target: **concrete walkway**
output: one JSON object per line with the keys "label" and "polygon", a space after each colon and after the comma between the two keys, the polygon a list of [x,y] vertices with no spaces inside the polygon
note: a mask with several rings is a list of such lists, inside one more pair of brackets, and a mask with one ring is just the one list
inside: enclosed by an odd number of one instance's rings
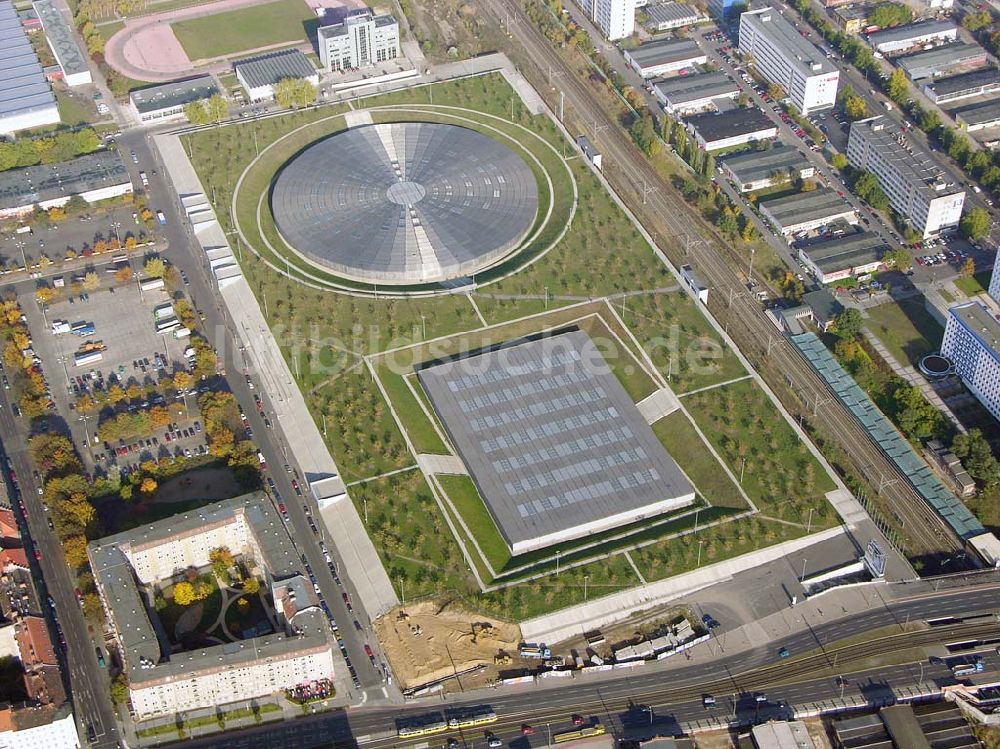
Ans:
{"label": "concrete walkway", "polygon": [[638,403],[636,407],[648,424],[652,424],[681,407],[678,398],[670,389],[663,388],[656,391]]}

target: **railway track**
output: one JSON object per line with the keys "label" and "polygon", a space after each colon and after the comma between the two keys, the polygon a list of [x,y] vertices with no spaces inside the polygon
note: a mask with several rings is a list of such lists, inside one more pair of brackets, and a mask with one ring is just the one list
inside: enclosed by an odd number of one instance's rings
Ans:
{"label": "railway track", "polygon": [[[513,50],[513,60],[526,56],[528,64],[517,65],[556,112],[560,107],[545,79],[556,81],[564,97],[565,118],[578,120],[591,138],[598,141],[605,156],[603,173],[635,215],[639,216],[651,234],[674,238],[672,263],[691,262],[712,288],[709,308],[758,371],[770,373],[771,388],[791,390],[801,401],[797,409],[804,417],[810,403],[814,412],[807,417],[839,445],[857,473],[875,487],[880,498],[900,522],[907,542],[906,553],[911,557],[949,555],[962,548],[962,540],[932,511],[899,471],[786,338],[777,332],[757,302],[746,293],[744,281],[724,259],[725,250],[719,247],[710,226],[667,184],[634,145],[624,129],[604,112],[593,92],[561,57],[514,0],[479,0],[478,7],[496,23],[503,25],[522,50]],[[700,226],[708,240],[693,232]],[[776,386],[775,377],[785,381]]]}

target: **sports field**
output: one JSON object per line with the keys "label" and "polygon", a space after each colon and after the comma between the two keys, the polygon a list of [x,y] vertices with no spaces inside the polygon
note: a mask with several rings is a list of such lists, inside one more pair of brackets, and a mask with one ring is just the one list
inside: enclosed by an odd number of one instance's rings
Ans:
{"label": "sports field", "polygon": [[270,3],[177,22],[171,28],[190,60],[194,61],[236,54],[270,45],[307,40],[308,30],[319,24],[316,16],[302,0],[279,0]]}

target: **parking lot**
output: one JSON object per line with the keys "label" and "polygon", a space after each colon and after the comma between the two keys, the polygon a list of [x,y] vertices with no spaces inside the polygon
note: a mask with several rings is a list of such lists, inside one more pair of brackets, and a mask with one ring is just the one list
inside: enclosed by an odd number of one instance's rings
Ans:
{"label": "parking lot", "polygon": [[[205,448],[193,393],[164,396],[155,386],[190,368],[184,353],[191,339],[156,332],[153,308],[171,301],[166,290],[141,292],[135,282],[117,286],[111,274],[102,273],[102,287],[88,294],[66,294],[49,305],[43,314],[34,300],[24,305],[32,333],[35,352],[42,359],[59,413],[64,416],[87,463],[100,472],[125,468],[150,459],[162,459],[175,455],[204,454]],[[167,407],[172,423],[114,444],[102,444],[96,437],[98,422],[119,413],[136,413],[156,406]],[[105,400],[99,411],[84,416],[75,411],[77,398],[86,393],[99,401],[117,384],[127,395],[114,405]],[[90,332],[86,334],[69,333],[61,322]],[[96,361],[77,362],[79,356],[89,352]]]}
{"label": "parking lot", "polygon": [[11,269],[22,268],[26,260],[29,269],[39,270],[39,257],[44,254],[54,262],[64,259],[68,250],[72,249],[77,255],[81,255],[87,247],[93,248],[97,242],[118,238],[122,244],[130,233],[138,238],[140,232],[151,234],[150,229],[136,218],[133,206],[114,201],[114,206],[104,206],[84,214],[69,216],[61,221],[44,224],[37,222],[33,224],[31,233],[15,233],[16,224],[6,223],[4,232],[0,233],[0,263]]}

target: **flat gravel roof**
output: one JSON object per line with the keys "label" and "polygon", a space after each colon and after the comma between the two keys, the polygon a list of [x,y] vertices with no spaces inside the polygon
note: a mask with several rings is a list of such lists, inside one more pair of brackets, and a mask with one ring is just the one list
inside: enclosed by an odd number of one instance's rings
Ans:
{"label": "flat gravel roof", "polygon": [[583,331],[573,329],[556,335],[513,341],[503,346],[423,367],[418,375],[499,530],[515,554],[654,516],[690,504],[695,496],[693,487],[649,427],[590,337]]}
{"label": "flat gravel roof", "polygon": [[496,262],[518,246],[534,223],[537,207],[536,177],[524,160],[507,146],[474,130],[452,125],[413,122],[367,125],[351,129],[315,143],[286,164],[276,179],[271,196],[272,211],[280,233],[292,248],[314,262],[354,280],[392,284],[431,282],[467,276]]}

